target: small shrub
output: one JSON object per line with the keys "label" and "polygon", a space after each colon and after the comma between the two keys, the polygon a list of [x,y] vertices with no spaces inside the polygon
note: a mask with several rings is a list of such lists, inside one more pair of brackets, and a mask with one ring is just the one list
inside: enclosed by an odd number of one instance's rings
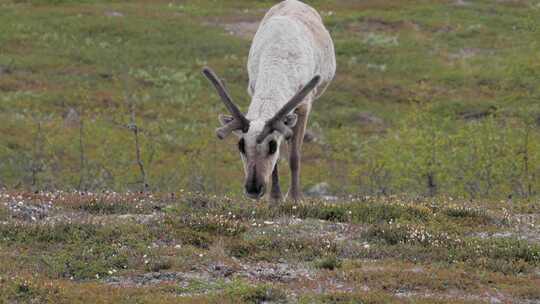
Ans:
{"label": "small shrub", "polygon": [[325,257],[316,262],[316,267],[322,269],[330,270],[334,270],[342,267],[342,262],[338,257],[334,255],[330,255],[330,256]]}
{"label": "small shrub", "polygon": [[59,289],[52,286],[45,286],[42,284],[38,284],[30,279],[14,278],[12,281],[8,282],[3,286],[2,290],[4,294],[0,294],[0,302],[6,301],[8,303],[37,303],[56,302],[60,302]]}
{"label": "small shrub", "polygon": [[366,232],[365,237],[370,241],[382,241],[390,245],[394,245],[401,244],[407,242],[409,233],[407,227],[398,227],[387,225],[375,225],[377,226],[370,227],[368,231]]}
{"label": "small shrub", "polygon": [[241,240],[236,240],[228,241],[225,246],[227,251],[234,257],[247,257],[255,260],[276,261],[285,258],[293,260],[311,261],[329,254],[335,254],[337,251],[337,245],[331,242],[324,246],[322,240],[303,237],[292,238],[288,236],[266,235],[259,235],[252,238]]}
{"label": "small shrub", "polygon": [[394,303],[393,298],[387,294],[377,293],[360,294],[356,293],[335,292],[335,293],[324,294],[322,295],[308,296],[304,295],[300,300],[299,303],[306,304],[314,304],[312,303],[321,304],[347,304],[382,303]]}
{"label": "small shrub", "polygon": [[166,257],[158,256],[157,256],[149,258],[146,262],[145,260],[145,270],[147,271],[154,272],[158,272],[162,270],[166,270],[171,269],[172,265],[172,263],[170,259]]}
{"label": "small shrub", "polygon": [[9,214],[7,208],[3,207],[5,206],[0,206],[0,221],[4,221],[8,219],[9,218]]}
{"label": "small shrub", "polygon": [[526,241],[510,238],[480,239],[470,238],[465,240],[461,246],[450,248],[450,255],[454,260],[465,261],[475,266],[479,266],[493,271],[505,273],[520,273],[528,271],[536,266],[540,265],[540,246]]}
{"label": "small shrub", "polygon": [[419,221],[423,222],[428,220],[432,215],[431,210],[425,207],[405,204],[391,204],[381,203],[375,204],[368,202],[351,206],[352,218],[354,222],[375,224],[379,223],[399,220],[412,221]]}
{"label": "small shrub", "polygon": [[200,248],[204,249],[208,249],[213,242],[213,238],[207,233],[194,230],[187,228],[181,228],[174,231],[173,232],[175,236],[181,243],[194,246]]}
{"label": "small shrub", "polygon": [[240,240],[232,239],[234,240],[231,240],[225,244],[225,248],[229,255],[236,258],[245,258],[250,256],[253,254],[257,251],[257,247],[251,242]]}
{"label": "small shrub", "polygon": [[207,213],[203,215],[197,214],[193,214],[186,216],[181,217],[179,220],[180,222],[194,230],[214,234],[228,236],[235,236],[241,234],[247,230],[247,225],[244,223],[236,219],[235,216],[225,215],[216,215]]}
{"label": "small shrub", "polygon": [[281,213],[293,215],[300,218],[314,218],[324,220],[339,222],[346,222],[351,221],[357,223],[379,223],[397,219],[408,220],[426,221],[433,215],[430,209],[425,207],[402,203],[390,203],[373,201],[369,200],[364,202],[333,203],[323,202],[309,202],[295,205],[287,204],[281,206]]}
{"label": "small shrub", "polygon": [[487,223],[491,221],[491,218],[487,215],[485,210],[477,208],[473,208],[464,206],[449,206],[445,208],[441,212],[447,216],[455,218],[465,218],[474,220],[478,224],[483,223]]}
{"label": "small shrub", "polygon": [[287,303],[287,295],[282,291],[271,286],[267,285],[263,285],[253,286],[242,283],[235,284],[228,289],[227,289],[225,293],[227,297],[236,300],[233,302],[254,303]]}

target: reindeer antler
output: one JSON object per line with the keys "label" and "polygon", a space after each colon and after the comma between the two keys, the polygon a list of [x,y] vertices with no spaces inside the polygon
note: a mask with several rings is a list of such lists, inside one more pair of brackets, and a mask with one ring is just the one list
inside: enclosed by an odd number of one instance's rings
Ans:
{"label": "reindeer antler", "polygon": [[213,70],[206,66],[203,70],[203,74],[206,76],[216,89],[223,102],[229,111],[232,115],[234,119],[223,127],[217,129],[216,132],[219,138],[223,139],[233,131],[241,129],[245,134],[249,128],[249,121],[242,113],[236,105],[232,100],[223,83],[213,71]]}
{"label": "reindeer antler", "polygon": [[276,130],[284,135],[287,140],[291,138],[294,132],[283,122],[283,118],[288,114],[294,110],[315,87],[319,84],[321,77],[317,74],[313,79],[300,90],[296,95],[292,97],[290,101],[281,108],[271,119],[266,122],[265,126],[262,131],[257,138],[257,143],[261,143],[272,131]]}

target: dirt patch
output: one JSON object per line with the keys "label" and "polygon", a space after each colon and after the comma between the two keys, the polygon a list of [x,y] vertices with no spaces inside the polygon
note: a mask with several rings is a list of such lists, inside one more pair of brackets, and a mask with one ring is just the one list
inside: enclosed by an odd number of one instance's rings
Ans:
{"label": "dirt patch", "polygon": [[448,300],[452,299],[466,301],[481,302],[493,304],[502,303],[517,303],[501,294],[491,294],[487,293],[483,294],[469,294],[465,293],[461,290],[451,290],[446,293],[442,293],[434,291],[425,291],[421,292],[417,291],[410,291],[404,290],[402,291],[397,291],[395,294],[396,297],[401,298],[418,298],[427,299]]}
{"label": "dirt patch", "polygon": [[479,55],[492,55],[494,54],[494,50],[483,49],[477,48],[463,48],[455,52],[451,53],[448,54],[448,59],[453,60],[464,60],[469,59],[475,57]]}
{"label": "dirt patch", "polygon": [[349,25],[348,29],[353,32],[376,32],[380,31],[387,32],[393,32],[403,30],[414,30],[416,31],[420,29],[420,26],[416,23],[412,21],[405,20],[395,21],[389,21],[378,19],[367,19],[362,21],[353,23]]}
{"label": "dirt patch", "polygon": [[373,88],[361,88],[357,89],[358,94],[362,95],[367,99],[374,100],[378,100],[390,102],[401,103],[410,103],[411,99],[414,95],[412,91],[410,91],[406,88],[398,85],[387,85],[383,87]]}
{"label": "dirt patch", "polygon": [[499,4],[501,4],[511,6],[521,7],[525,7],[529,5],[530,1],[524,0],[496,0],[495,2]]}
{"label": "dirt patch", "polygon": [[372,126],[384,128],[385,124],[384,120],[381,118],[369,112],[361,112],[357,114],[356,114],[354,118],[358,125],[363,126],[361,127]]}
{"label": "dirt patch", "polygon": [[188,272],[153,272],[123,276],[114,276],[104,279],[105,283],[124,287],[135,286],[148,286],[162,284],[169,284],[173,283],[186,288],[192,281],[201,281],[209,284],[216,283],[223,280],[227,282],[237,278],[244,278],[253,282],[268,283],[287,283],[305,280],[311,280],[315,276],[314,272],[305,267],[283,263],[260,262],[252,264],[241,264],[233,267],[222,263],[212,264],[206,268]]}
{"label": "dirt patch", "polygon": [[230,23],[222,24],[222,26],[230,35],[239,37],[244,39],[251,40],[254,36],[259,26],[260,22],[256,21],[240,21],[242,22]]}
{"label": "dirt patch", "polygon": [[540,214],[519,214],[514,216],[510,218],[511,224],[510,223],[511,228],[505,231],[489,232],[479,232],[472,235],[483,239],[498,238],[514,238],[527,241],[533,243],[540,244]]}
{"label": "dirt patch", "polygon": [[252,40],[255,34],[259,27],[261,18],[250,17],[244,16],[236,16],[238,17],[216,20],[210,20],[206,22],[206,25],[214,27],[218,27],[224,29],[229,35],[237,37],[248,40]]}
{"label": "dirt patch", "polygon": [[116,276],[110,277],[104,280],[105,283],[124,287],[135,286],[143,286],[156,285],[164,283],[177,283],[186,288],[190,281],[196,280],[210,282],[211,278],[207,273],[181,272],[152,272],[148,273],[129,276]]}
{"label": "dirt patch", "polygon": [[259,263],[242,265],[242,271],[238,272],[237,276],[248,278],[249,280],[259,282],[273,282],[290,283],[290,282],[308,279],[308,280],[313,278],[314,273],[306,267],[302,267],[298,265],[294,266],[287,263],[275,263],[261,262]]}
{"label": "dirt patch", "polygon": [[454,3],[454,5],[459,6],[468,6],[472,4],[468,1],[462,0],[456,0]]}

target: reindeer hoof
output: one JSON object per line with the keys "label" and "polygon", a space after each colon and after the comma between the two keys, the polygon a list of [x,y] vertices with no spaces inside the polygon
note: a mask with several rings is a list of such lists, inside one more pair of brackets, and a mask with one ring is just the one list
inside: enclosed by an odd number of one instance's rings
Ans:
{"label": "reindeer hoof", "polygon": [[280,193],[278,194],[271,194],[270,198],[270,202],[272,203],[277,204],[284,202],[284,196]]}
{"label": "reindeer hoof", "polygon": [[298,191],[290,191],[287,196],[287,200],[290,201],[297,203],[302,202],[304,198],[302,193]]}

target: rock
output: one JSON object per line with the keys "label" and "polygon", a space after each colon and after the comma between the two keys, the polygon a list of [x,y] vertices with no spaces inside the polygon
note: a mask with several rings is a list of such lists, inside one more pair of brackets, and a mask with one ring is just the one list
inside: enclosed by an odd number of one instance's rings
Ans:
{"label": "rock", "polygon": [[327,201],[338,201],[339,199],[339,197],[330,195],[324,195],[326,196],[322,196],[321,199]]}
{"label": "rock", "polygon": [[106,11],[105,14],[105,16],[110,17],[124,17],[124,14],[120,12],[114,11]]}
{"label": "rock", "polygon": [[385,72],[387,69],[387,65],[385,64],[378,64],[368,63],[367,66],[368,69],[375,70],[381,72]]}
{"label": "rock", "polygon": [[33,204],[21,201],[15,202],[17,201],[7,202],[7,207],[11,212],[13,217],[19,219],[26,221],[35,221],[43,219],[47,217],[52,207],[52,204]]}
{"label": "rock", "polygon": [[215,277],[221,277],[225,278],[229,277],[235,273],[235,270],[231,267],[221,263],[216,263],[218,264],[210,265],[209,270],[210,274]]}
{"label": "rock", "polygon": [[481,239],[485,239],[489,237],[489,234],[486,232],[480,232],[476,234],[475,235],[475,236],[481,238]]}
{"label": "rock", "polygon": [[70,107],[67,112],[64,116],[64,126],[70,128],[78,127],[80,119],[80,115],[79,114],[74,108]]}
{"label": "rock", "polygon": [[272,264],[263,262],[252,266],[247,268],[245,272],[244,276],[254,280],[258,280],[276,282],[288,283],[296,280],[300,278],[309,276],[309,272],[304,269],[300,269],[292,268],[289,264],[285,263]]}
{"label": "rock", "polygon": [[319,136],[314,132],[311,130],[306,130],[304,136],[304,142],[308,143],[317,142],[319,140]]}
{"label": "rock", "polygon": [[329,184],[325,182],[323,182],[318,184],[317,184],[310,188],[306,193],[307,195],[315,197],[320,197],[329,196],[330,188]]}
{"label": "rock", "polygon": [[497,232],[492,235],[493,238],[509,238],[513,236],[513,233],[511,232]]}
{"label": "rock", "polygon": [[497,107],[493,106],[491,106],[484,110],[480,110],[466,111],[459,113],[462,119],[469,121],[478,120],[482,119],[495,114],[497,110]]}

